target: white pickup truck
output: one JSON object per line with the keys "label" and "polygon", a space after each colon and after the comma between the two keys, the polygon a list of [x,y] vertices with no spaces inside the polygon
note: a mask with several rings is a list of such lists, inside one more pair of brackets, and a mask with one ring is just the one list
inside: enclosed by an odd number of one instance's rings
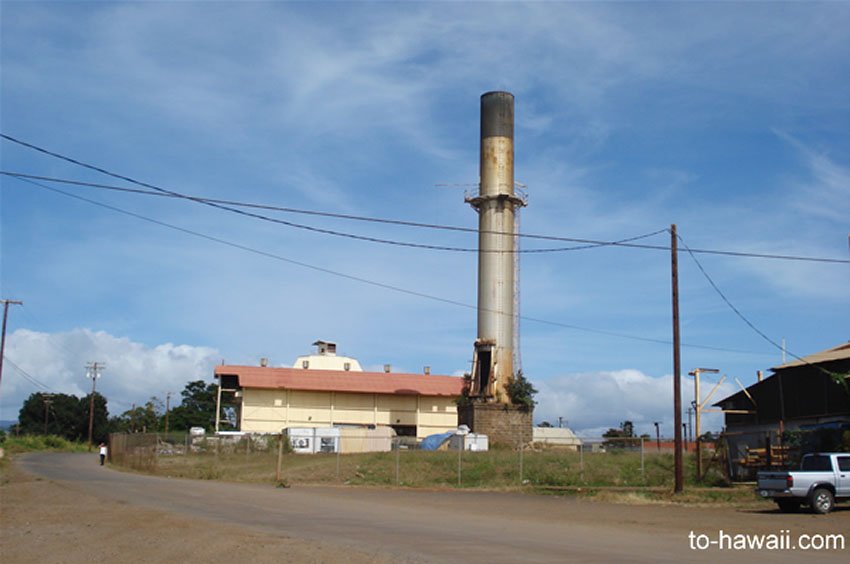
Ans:
{"label": "white pickup truck", "polygon": [[807,504],[816,513],[824,514],[830,512],[837,501],[850,500],[850,453],[812,453],[803,456],[800,471],[787,472],[762,471],[758,473],[757,492],[764,498],[772,498],[783,512],[793,512],[798,510],[802,504]]}

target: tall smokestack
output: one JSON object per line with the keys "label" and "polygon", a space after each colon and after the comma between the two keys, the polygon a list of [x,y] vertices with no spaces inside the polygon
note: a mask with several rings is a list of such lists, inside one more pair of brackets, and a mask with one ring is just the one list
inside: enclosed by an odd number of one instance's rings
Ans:
{"label": "tall smokestack", "polygon": [[510,403],[505,387],[513,376],[514,319],[515,231],[516,207],[525,205],[523,200],[514,195],[514,96],[506,92],[489,92],[481,96],[480,188],[478,196],[466,199],[479,213],[478,333],[474,351],[472,395],[503,403]]}

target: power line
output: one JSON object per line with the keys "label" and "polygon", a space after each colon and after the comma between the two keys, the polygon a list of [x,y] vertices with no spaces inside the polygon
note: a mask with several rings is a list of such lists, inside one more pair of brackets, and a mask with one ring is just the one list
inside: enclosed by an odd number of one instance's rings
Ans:
{"label": "power line", "polygon": [[[0,170],[0,174],[19,179],[33,179],[151,196],[166,197],[187,200],[212,206],[256,219],[323,234],[377,243],[430,250],[475,253],[479,252],[478,248],[446,246],[416,243],[359,235],[340,231],[320,228],[274,218],[261,214],[245,212],[234,208],[241,207],[308,215],[421,228],[438,229],[461,232],[479,233],[478,229],[352,215],[242,202],[230,200],[214,199],[184,194],[159,188],[152,190],[144,190],[96,183],[77,181]],[[598,241],[572,238],[485,231],[481,232],[508,236],[584,243],[578,246],[532,249],[483,250],[488,253],[507,253],[536,254],[582,250],[606,246],[639,246],[625,244],[663,233],[663,229],[651,233],[630,237],[617,241]]]}
{"label": "power line", "polygon": [[55,392],[52,388],[41,382],[27,372],[7,357],[4,357],[6,363],[7,362],[18,372],[27,380],[32,384],[38,388],[41,388],[48,391]]}
{"label": "power line", "polygon": [[764,340],[775,348],[781,351],[786,352],[796,359],[811,367],[816,368],[834,379],[840,383],[844,383],[843,376],[810,363],[803,358],[789,351],[783,346],[777,343],[763,332],[740,311],[727,297],[718,286],[699,261],[694,254],[683,241],[682,237],[677,235],[677,238],[688,252],[696,264],[698,268],[714,290],[732,311],[749,327]]}
{"label": "power line", "polygon": [[[1,174],[20,179],[26,178],[144,195],[184,199],[232,206],[252,208],[330,218],[421,228],[473,233],[479,233],[478,229],[465,227],[345,214],[220,199],[216,199],[187,195],[178,195],[148,190],[144,190],[118,186],[6,171],[0,171]],[[667,231],[663,229],[652,233],[613,241],[606,241],[581,238],[522,233],[517,234],[495,231],[483,231],[483,233],[531,239],[580,243],[580,246],[545,249],[522,249],[516,252],[527,254],[579,250],[608,246],[614,246],[670,252],[669,246],[660,245],[636,244],[632,242]],[[838,264],[850,264],[850,260],[832,258],[708,249],[690,249],[691,253],[738,257]],[[453,247],[439,250],[447,250],[473,252],[477,249],[459,248]]]}
{"label": "power line", "polygon": [[[26,182],[56,193],[151,223],[226,246],[268,258],[349,280],[400,293],[446,304],[478,311],[477,306],[458,301],[404,288],[310,264],[203,233],[178,226],[74,194],[24,178],[20,178],[21,182]],[[560,322],[525,316],[520,316],[520,319],[563,328],[645,342],[670,345],[670,341],[589,328]],[[725,352],[760,355],[765,353],[693,344],[682,344],[687,347]]]}
{"label": "power line", "polygon": [[[478,233],[477,229],[463,227],[343,214],[201,197],[183,194],[132,179],[25,142],[1,133],[2,138],[65,161],[154,190],[140,190],[117,186],[4,171],[0,173],[14,178],[25,178],[147,195],[154,195],[188,200],[257,219],[277,223],[291,227],[336,236],[362,240],[369,242],[433,250],[463,252],[478,252],[478,249],[420,244],[364,236],[294,223],[236,209],[242,207],[333,218],[422,228],[437,229],[461,232]],[[661,245],[636,244],[635,241],[653,236],[665,231],[659,231],[615,241],[604,241],[581,238],[485,231],[484,233],[523,238],[581,243],[579,246],[543,249],[529,249],[486,251],[506,253],[515,252],[528,254],[570,251],[609,246],[669,251],[669,247]],[[831,258],[707,249],[690,249],[692,253],[738,257],[840,264],[850,264],[850,260]]]}
{"label": "power line", "polygon": [[783,348],[775,342],[759,329],[736,307],[731,302],[720,289],[681,237],[677,235],[678,239],[694,261],[698,268],[714,290],[734,313],[755,332],[771,345],[781,350]]}

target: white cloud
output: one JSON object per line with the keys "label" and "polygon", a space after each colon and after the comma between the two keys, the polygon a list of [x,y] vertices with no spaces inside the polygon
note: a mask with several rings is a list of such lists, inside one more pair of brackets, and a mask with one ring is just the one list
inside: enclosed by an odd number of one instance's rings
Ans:
{"label": "white cloud", "polygon": [[792,201],[802,214],[809,214],[819,219],[843,223],[847,227],[850,216],[850,168],[841,165],[825,153],[813,149],[787,133],[780,131],[775,131],[778,136],[793,147],[802,159],[808,173],[807,178],[792,180]]}
{"label": "white cloud", "polygon": [[[610,427],[618,427],[621,422],[628,420],[634,422],[636,433],[649,433],[654,436],[654,421],[661,422],[661,435],[669,437],[673,435],[673,388],[672,375],[653,377],[634,369],[567,374],[534,383],[538,390],[535,422],[547,421],[556,425],[561,416],[569,427],[585,436],[598,436]],[[694,398],[693,379],[683,374],[682,381],[682,406],[685,411]],[[707,414],[703,416],[702,431],[717,431],[723,426],[720,414]],[[711,404],[735,392],[734,384],[723,383],[711,398]],[[702,398],[704,402],[714,382],[704,377],[702,384]],[[683,424],[688,418],[683,415]]]}
{"label": "white cloud", "polygon": [[[91,381],[86,376],[86,364],[95,361],[104,363],[105,368],[97,382],[97,390],[107,398],[110,415],[120,414],[135,404],[143,403],[153,396],[163,399],[168,391],[178,398],[172,405],[179,403],[179,395],[188,381],[199,380],[212,381],[213,367],[219,359],[218,351],[210,348],[166,343],[152,347],[100,331],[96,332],[84,329],[52,334],[20,329],[7,336],[5,356],[12,362],[4,366],[0,420],[16,419],[22,402],[32,393],[44,391],[84,396],[91,392]],[[34,379],[45,387],[34,384],[30,379]]]}
{"label": "white cloud", "polygon": [[[551,3],[338,5],[276,3],[101,5],[19,3],[3,8],[3,103],[9,131],[50,148],[177,190],[226,198],[473,226],[474,215],[458,194],[435,193],[432,183],[477,181],[478,95],[499,87],[517,94],[517,179],[528,184],[532,203],[523,214],[523,231],[612,240],[677,224],[690,247],[811,255],[830,254],[834,240],[845,253],[850,177],[843,160],[847,91],[847,64],[847,7],[676,5],[656,7]],[[363,361],[450,371],[467,363],[474,337],[474,313],[347,281],[178,235],[53,197],[28,199],[4,185],[4,231],[28,244],[4,246],[4,296],[22,299],[50,320],[30,327],[60,331],[71,322],[152,343],[169,341],[211,343],[232,361],[254,361],[261,356],[288,363],[317,337],[333,338]],[[530,317],[667,339],[669,259],[658,251],[599,250],[523,257],[523,309]],[[670,396],[661,374],[668,359],[642,345],[618,348],[619,359],[608,358],[612,340],[525,322],[523,335],[554,346],[525,347],[524,360],[538,387],[547,389],[538,412],[551,420],[560,415],[586,429],[614,426],[631,412],[647,425],[671,412],[640,387]],[[279,229],[189,207],[109,196],[121,207],[285,257],[465,303],[474,303],[474,259],[368,246]],[[846,333],[846,267],[700,257],[729,298],[772,336],[817,337],[810,350],[831,346],[836,330]],[[168,372],[182,352],[96,337],[127,356],[108,359],[80,332],[29,335],[38,362],[20,367],[80,395],[88,391],[83,366],[91,359],[109,362],[102,385],[118,380],[122,363],[135,374]],[[730,345],[750,334],[682,256],[683,327],[705,344]],[[3,145],[9,168],[76,178],[53,161],[15,159],[16,149]],[[769,128],[799,129],[818,151],[799,144],[803,172]],[[165,387],[140,375],[120,392],[140,402]],[[576,372],[636,366],[645,372],[592,372],[546,379],[566,365],[554,350],[569,351]],[[394,237],[444,245],[446,235],[406,232]],[[341,229],[388,237],[388,229],[345,224]],[[80,354],[56,354],[49,342],[68,340]],[[711,366],[743,365],[738,359],[712,358]],[[17,374],[8,367],[2,403]],[[667,244],[663,234],[646,242]]]}

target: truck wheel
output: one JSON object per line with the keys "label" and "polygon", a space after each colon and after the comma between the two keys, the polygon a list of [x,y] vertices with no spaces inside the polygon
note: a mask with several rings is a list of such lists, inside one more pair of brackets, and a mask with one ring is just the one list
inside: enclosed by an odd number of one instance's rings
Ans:
{"label": "truck wheel", "polygon": [[809,502],[813,512],[820,514],[827,514],[834,508],[834,496],[828,489],[822,488],[817,488],[812,493],[810,497]]}
{"label": "truck wheel", "polygon": [[796,513],[800,508],[801,503],[798,501],[782,500],[776,502],[778,506],[780,511],[784,513]]}

